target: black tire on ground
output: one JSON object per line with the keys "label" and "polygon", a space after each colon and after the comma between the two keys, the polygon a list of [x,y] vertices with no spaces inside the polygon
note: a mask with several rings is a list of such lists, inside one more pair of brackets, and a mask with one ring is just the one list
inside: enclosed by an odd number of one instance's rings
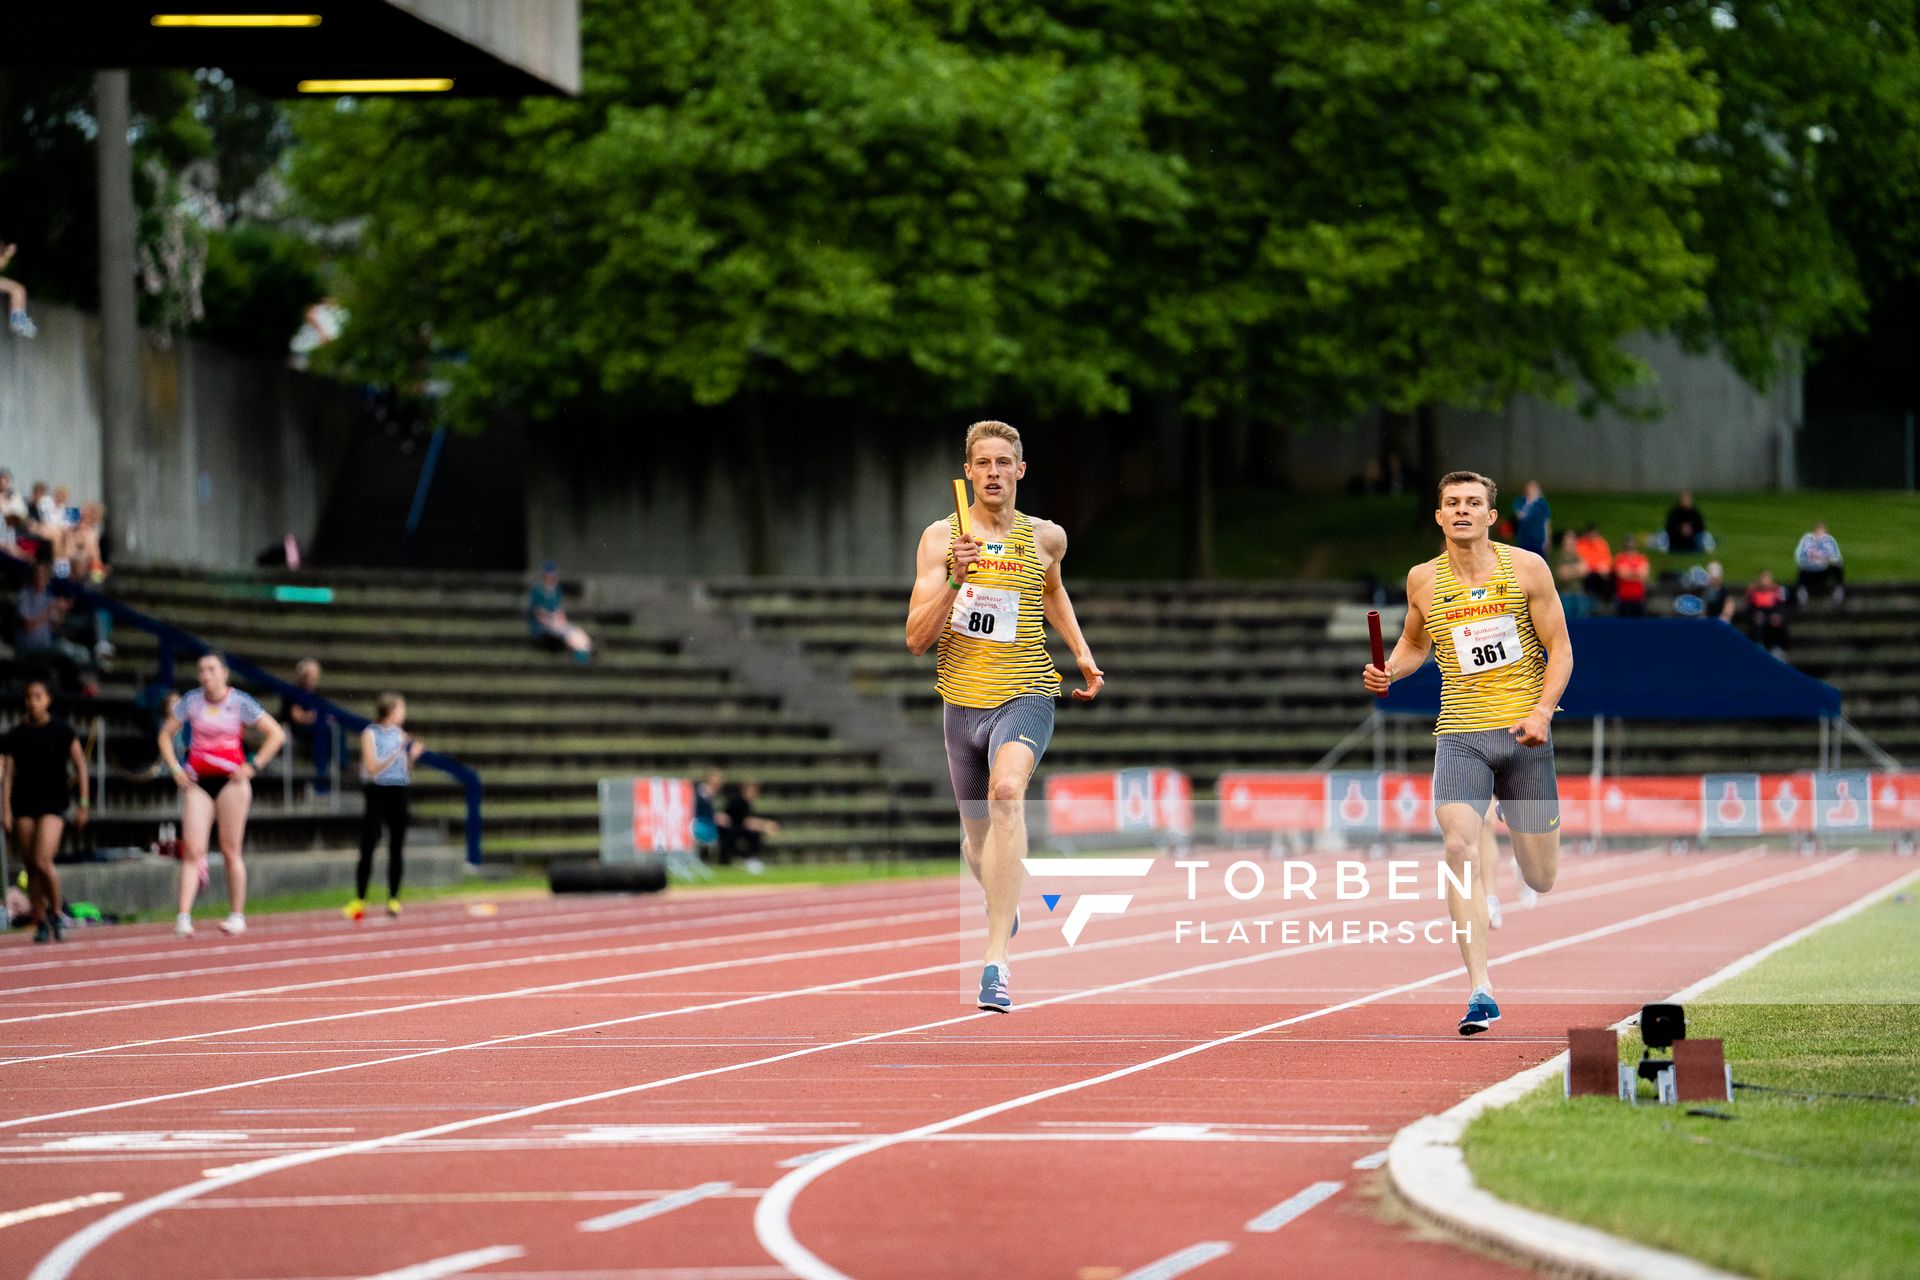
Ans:
{"label": "black tire on ground", "polygon": [[555,893],[647,893],[665,890],[667,879],[664,863],[656,858],[631,863],[611,864],[581,861],[554,863],[549,868],[550,890]]}

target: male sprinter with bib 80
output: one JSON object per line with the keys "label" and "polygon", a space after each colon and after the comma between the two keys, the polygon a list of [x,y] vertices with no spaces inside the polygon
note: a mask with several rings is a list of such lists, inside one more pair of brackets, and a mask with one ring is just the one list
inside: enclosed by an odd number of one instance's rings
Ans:
{"label": "male sprinter with bib 80", "polygon": [[1521,877],[1530,888],[1545,893],[1556,880],[1559,855],[1559,812],[1550,723],[1573,669],[1571,648],[1552,572],[1538,554],[1490,541],[1497,486],[1477,472],[1455,471],[1441,478],[1436,519],[1447,540],[1444,555],[1412,568],[1407,579],[1408,609],[1404,631],[1382,670],[1369,664],[1362,675],[1368,691],[1384,694],[1393,679],[1418,669],[1432,646],[1443,678],[1431,796],[1454,878],[1470,886],[1467,898],[1449,886],[1449,908],[1472,987],[1468,1008],[1457,1028],[1463,1036],[1485,1031],[1501,1016],[1491,990],[1486,954],[1488,919],[1485,876],[1474,874],[1482,823],[1496,795],[1504,811]]}
{"label": "male sprinter with bib 80", "polygon": [[921,538],[905,634],[908,650],[918,657],[937,644],[937,689],[943,701],[945,746],[964,831],[966,860],[985,891],[989,926],[978,1008],[1000,1012],[1010,1011],[1008,948],[1018,925],[1017,909],[1028,842],[1023,807],[1028,782],[1051,738],[1061,678],[1046,644],[1045,623],[1067,642],[1087,683],[1071,695],[1082,702],[1096,696],[1105,681],[1078,624],[1060,573],[1068,541],[1060,526],[1016,511],[1016,486],[1026,471],[1020,434],[1006,423],[985,420],[968,428],[963,471],[973,488],[972,537],[961,534],[957,514],[927,527]]}

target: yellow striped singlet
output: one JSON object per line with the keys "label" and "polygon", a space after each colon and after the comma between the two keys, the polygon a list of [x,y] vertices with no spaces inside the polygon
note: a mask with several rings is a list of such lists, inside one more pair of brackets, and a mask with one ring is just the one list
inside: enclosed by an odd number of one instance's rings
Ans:
{"label": "yellow striped singlet", "polygon": [[1468,587],[1457,579],[1445,554],[1436,559],[1432,601],[1426,621],[1442,676],[1441,707],[1435,734],[1461,733],[1507,728],[1523,720],[1539,702],[1543,692],[1546,655],[1533,626],[1525,593],[1514,572],[1511,547],[1494,543],[1498,566],[1484,587]]}
{"label": "yellow striped singlet", "polygon": [[[1016,512],[1012,529],[1003,541],[982,540],[983,552],[955,600],[948,624],[938,640],[936,688],[945,703],[987,710],[1022,695],[1059,696],[1061,677],[1046,644],[1043,603],[1045,571],[1035,538],[1033,518]],[[950,538],[958,538],[957,516],[948,517]],[[951,579],[954,565],[950,551],[946,566]]]}

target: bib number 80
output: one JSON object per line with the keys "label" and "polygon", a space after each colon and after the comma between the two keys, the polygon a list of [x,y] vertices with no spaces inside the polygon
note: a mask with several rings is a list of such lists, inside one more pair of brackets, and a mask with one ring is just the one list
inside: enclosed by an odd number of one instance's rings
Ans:
{"label": "bib number 80", "polygon": [[985,635],[991,635],[994,630],[996,618],[992,614],[973,611],[968,613],[967,622],[967,628],[969,632]]}

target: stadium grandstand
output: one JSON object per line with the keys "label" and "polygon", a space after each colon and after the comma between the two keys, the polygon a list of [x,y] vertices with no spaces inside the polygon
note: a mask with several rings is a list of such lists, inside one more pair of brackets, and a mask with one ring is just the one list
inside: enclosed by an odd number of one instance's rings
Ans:
{"label": "stadium grandstand", "polygon": [[1220,1280],[1331,1277],[1904,1280],[1920,1273],[1920,434],[1910,356],[1920,338],[1920,1],[1760,8],[1727,2],[874,5],[858,0],[340,0],[21,4],[0,16],[0,1123],[0,1275],[33,1280]]}

